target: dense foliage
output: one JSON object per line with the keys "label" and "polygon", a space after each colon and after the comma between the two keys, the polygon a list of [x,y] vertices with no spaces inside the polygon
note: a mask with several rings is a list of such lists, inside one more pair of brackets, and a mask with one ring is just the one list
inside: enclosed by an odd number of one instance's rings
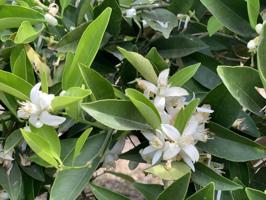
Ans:
{"label": "dense foliage", "polygon": [[[265,14],[266,2],[257,0],[90,0],[60,0],[55,2],[34,0],[0,0],[0,183],[0,199],[25,200],[41,199],[62,200],[89,199],[86,191],[90,191],[94,197],[100,200],[125,200],[129,198],[94,183],[95,171],[101,168],[125,180],[143,194],[146,200],[237,200],[266,200],[266,172],[265,102],[266,96],[266,35]],[[161,179],[161,185],[142,183],[125,174],[111,172],[117,159],[127,159],[131,169],[136,168],[140,162],[150,164],[145,172]],[[136,137],[140,143],[130,150],[122,153],[126,138]]]}

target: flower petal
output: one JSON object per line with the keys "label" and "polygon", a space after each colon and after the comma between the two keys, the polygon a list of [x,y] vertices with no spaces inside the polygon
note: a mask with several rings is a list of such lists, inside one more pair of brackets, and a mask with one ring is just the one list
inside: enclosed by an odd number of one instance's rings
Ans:
{"label": "flower petal", "polygon": [[157,150],[155,148],[151,146],[147,146],[147,147],[143,149],[142,154],[144,155],[148,155],[154,152],[155,151]]}
{"label": "flower petal", "polygon": [[42,110],[43,109],[49,109],[52,101],[54,99],[54,95],[52,94],[48,94],[41,92],[40,91],[39,98],[40,96],[39,100],[39,104]]}
{"label": "flower petal", "polygon": [[147,140],[151,141],[155,136],[155,134],[151,132],[147,131],[142,131],[142,133]]}
{"label": "flower petal", "polygon": [[160,96],[156,96],[154,100],[154,104],[157,109],[159,112],[163,112],[165,108],[165,97]]}
{"label": "flower petal", "polygon": [[183,132],[184,137],[186,135],[192,135],[196,133],[197,131],[197,130],[199,123],[197,119],[197,118],[192,116],[190,120],[188,122]]}
{"label": "flower petal", "polygon": [[30,95],[30,99],[33,104],[39,105],[39,94],[40,90],[39,92],[41,85],[40,81],[39,83],[36,84],[31,90]]}
{"label": "flower petal", "polygon": [[191,160],[186,154],[182,153],[181,154],[181,155],[183,159],[184,162],[191,168],[193,172],[195,172],[195,168],[193,162]]}
{"label": "flower petal", "polygon": [[157,93],[157,87],[153,84],[150,82],[145,80],[137,79],[137,83],[140,88],[144,90],[147,90],[155,94]]}
{"label": "flower petal", "polygon": [[161,150],[157,150],[154,155],[152,159],[152,165],[155,165],[160,159],[162,155],[162,151]]}
{"label": "flower petal", "polygon": [[40,118],[41,122],[49,126],[57,127],[58,126],[63,123],[66,119],[66,118],[54,115],[51,114],[46,111],[43,111],[40,116]]}
{"label": "flower petal", "polygon": [[172,125],[166,124],[162,124],[161,127],[164,134],[166,134],[166,136],[170,139],[174,141],[177,141],[180,136],[180,134],[178,130],[174,127]]}
{"label": "flower petal", "polygon": [[163,160],[169,160],[173,158],[180,152],[180,148],[175,144],[167,142],[166,144],[165,142],[165,147],[163,155]]}
{"label": "flower petal", "polygon": [[182,148],[182,149],[186,154],[193,162],[197,162],[199,159],[199,153],[197,149],[194,145],[187,145]]}
{"label": "flower petal", "polygon": [[167,69],[166,69],[161,72],[160,73],[158,79],[157,84],[159,87],[162,86],[166,87],[168,82],[169,70],[170,72],[169,68]]}
{"label": "flower petal", "polygon": [[31,123],[34,127],[39,128],[43,126],[43,122],[41,121],[40,120],[38,116],[36,115],[31,115],[29,119],[30,125]]}
{"label": "flower petal", "polygon": [[211,108],[210,105],[204,104],[203,106],[199,107],[196,108],[197,112],[209,113],[213,113],[214,112]]}
{"label": "flower petal", "polygon": [[167,97],[182,96],[186,96],[190,94],[187,92],[188,91],[180,87],[171,87],[169,88],[162,88],[160,91],[160,95]]}

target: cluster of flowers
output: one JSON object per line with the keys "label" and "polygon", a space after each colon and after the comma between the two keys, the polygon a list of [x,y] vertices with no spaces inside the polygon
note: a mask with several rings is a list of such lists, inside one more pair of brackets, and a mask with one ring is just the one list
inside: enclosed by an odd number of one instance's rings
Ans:
{"label": "cluster of flowers", "polygon": [[255,28],[256,31],[259,36],[258,36],[251,40],[247,43],[247,47],[249,50],[249,52],[254,53],[256,53],[257,48],[259,44],[260,36],[261,32],[262,34],[263,24],[260,23],[256,25]]}
{"label": "cluster of flowers", "polygon": [[149,142],[149,145],[140,152],[144,160],[145,160],[153,165],[163,160],[169,162],[177,160],[183,160],[194,172],[194,163],[198,161],[200,157],[199,152],[195,145],[199,141],[206,142],[208,138],[207,130],[205,125],[208,121],[213,110],[211,110],[209,105],[204,105],[201,107],[197,107],[195,112],[189,120],[182,134],[174,125],[175,118],[180,110],[185,107],[188,103],[186,98],[189,94],[186,90],[180,87],[172,87],[168,85],[169,68],[159,74],[157,86],[145,80],[137,80],[139,87],[144,90],[144,95],[153,102],[161,117],[162,123],[159,129],[151,131],[142,131],[143,134]]}

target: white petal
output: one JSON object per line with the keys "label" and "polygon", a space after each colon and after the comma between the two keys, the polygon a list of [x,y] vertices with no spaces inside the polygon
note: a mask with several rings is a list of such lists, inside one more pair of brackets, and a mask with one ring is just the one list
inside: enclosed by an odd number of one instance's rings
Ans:
{"label": "white petal", "polygon": [[145,80],[137,79],[137,83],[140,88],[144,90],[147,90],[155,94],[157,93],[157,87],[153,84],[152,83]]}
{"label": "white petal", "polygon": [[156,96],[154,100],[154,104],[156,108],[157,108],[159,112],[163,112],[165,108],[165,97],[160,96]]}
{"label": "white petal", "polygon": [[170,124],[171,120],[171,116],[167,114],[168,113],[164,111],[159,113],[161,118],[162,123],[166,124]]}
{"label": "white petal", "polygon": [[33,104],[39,105],[39,94],[40,90],[39,92],[41,85],[40,81],[39,83],[36,84],[31,90],[30,95],[30,99]]}
{"label": "white petal", "polygon": [[197,162],[199,159],[199,153],[197,149],[194,145],[187,145],[182,148],[182,149],[190,158],[193,162]]}
{"label": "white petal", "polygon": [[163,70],[159,75],[157,83],[159,87],[162,86],[167,86],[168,81],[169,71],[170,71],[169,68],[164,70]]}
{"label": "white petal", "polygon": [[41,92],[39,94],[40,99],[39,97],[39,104],[42,110],[43,109],[49,109],[52,101],[54,99],[54,95],[52,94],[48,94]]}
{"label": "white petal", "polygon": [[155,134],[151,132],[146,131],[142,131],[142,133],[147,140],[151,141],[155,136]]}
{"label": "white petal", "polygon": [[173,158],[180,152],[180,148],[175,144],[167,142],[165,145],[165,149],[163,155],[163,160],[168,160]]}
{"label": "white petal", "polygon": [[186,96],[190,94],[187,92],[188,91],[180,87],[171,87],[169,88],[162,88],[160,91],[160,95],[167,97],[182,96]]}
{"label": "white petal", "polygon": [[180,134],[178,130],[174,127],[168,124],[162,124],[161,127],[164,134],[166,134],[166,136],[170,139],[174,141],[177,141],[180,136]]}
{"label": "white petal", "polygon": [[144,155],[148,155],[154,152],[155,151],[157,150],[155,148],[151,146],[147,146],[147,147],[143,149],[142,154]]}
{"label": "white petal", "polygon": [[47,125],[50,126],[56,127],[63,123],[66,119],[67,118],[56,116],[57,115],[52,115],[46,111],[43,111],[40,116],[40,118],[41,122],[42,122]]}
{"label": "white petal", "polygon": [[209,113],[213,113],[214,112],[211,108],[210,105],[204,104],[206,105],[204,105],[200,107],[198,107],[196,108],[197,112]]}
{"label": "white petal", "polygon": [[266,99],[266,92],[264,88],[260,88],[256,87],[255,88],[260,95],[265,99]]}
{"label": "white petal", "polygon": [[182,157],[184,162],[191,168],[193,172],[195,172],[195,168],[193,163],[189,157],[187,155],[183,154],[181,155]]}
{"label": "white petal", "polygon": [[37,115],[31,115],[29,119],[30,125],[31,123],[34,127],[39,128],[43,126],[43,121],[42,123]]}
{"label": "white petal", "polygon": [[190,120],[188,122],[183,132],[183,135],[192,135],[196,133],[197,131],[197,130],[199,123],[196,117],[192,116]]}
{"label": "white petal", "polygon": [[157,150],[154,155],[152,159],[152,165],[155,165],[160,159],[162,155],[162,151],[161,150]]}

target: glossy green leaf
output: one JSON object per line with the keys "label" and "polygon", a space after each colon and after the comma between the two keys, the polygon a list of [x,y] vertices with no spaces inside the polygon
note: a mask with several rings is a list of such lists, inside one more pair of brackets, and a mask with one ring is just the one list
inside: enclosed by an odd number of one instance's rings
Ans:
{"label": "glossy green leaf", "polygon": [[255,87],[261,87],[261,84],[258,72],[254,69],[247,67],[235,67],[219,66],[217,70],[220,77],[227,88],[235,99],[244,107],[248,109],[254,113],[260,115],[262,114],[261,111],[265,104],[264,100],[258,93],[255,89]]}
{"label": "glossy green leaf", "polygon": [[18,103],[15,97],[12,96],[8,94],[1,92],[0,93],[0,99],[2,103],[6,106],[11,113],[15,116],[17,115],[17,111]]}
{"label": "glossy green leaf", "polygon": [[208,183],[213,182],[215,185],[215,190],[220,190],[224,191],[233,190],[242,189],[242,186],[220,175],[216,173],[216,172],[205,165],[200,163],[197,163],[195,167],[196,167],[196,169],[194,173],[192,174],[192,178],[193,182],[201,186],[206,186]]}
{"label": "glossy green leaf", "polygon": [[80,101],[86,97],[91,94],[91,92],[90,90],[82,89],[78,87],[71,87],[63,93],[64,94],[60,96],[56,96],[53,100],[51,104],[51,106],[54,111],[59,110],[65,108],[70,105],[72,104]]}
{"label": "glossy green leaf", "polygon": [[247,4],[248,15],[249,17],[249,21],[252,27],[255,28],[260,11],[260,0],[246,0]]}
{"label": "glossy green leaf", "polygon": [[255,122],[251,116],[247,113],[243,111],[241,111],[238,116],[238,123],[234,123],[235,126],[234,127],[251,136],[257,138],[261,136],[260,132],[259,132],[257,127],[256,126]]}
{"label": "glossy green leaf", "polygon": [[[89,25],[86,29],[82,35],[80,40],[72,63],[69,67],[64,69],[62,83],[63,89],[67,89],[74,86],[79,86],[82,82],[82,78],[78,67],[80,63],[81,63],[89,67],[90,67],[100,47],[101,41],[108,24],[110,17],[111,13],[111,9],[107,8],[102,14],[91,23]],[[75,76],[75,78],[71,77]]]}
{"label": "glossy green leaf", "polygon": [[[203,5],[206,6],[211,13],[227,28],[235,33],[245,37],[250,37],[253,33],[248,21],[235,10],[233,8],[227,1],[223,0],[214,0],[216,1],[210,0],[200,0]],[[237,6],[238,10],[242,5],[243,7],[244,2],[237,1],[238,7]]]}
{"label": "glossy green leaf", "polygon": [[14,163],[9,175],[7,174],[6,169],[1,166],[0,169],[0,185],[8,192],[10,200],[19,200],[23,199],[23,183],[21,173],[19,168],[17,164],[15,163]]}
{"label": "glossy green leaf", "polygon": [[214,200],[215,188],[214,182],[213,184],[212,182],[210,183],[203,188],[196,192],[188,198],[186,199],[189,200]]}
{"label": "glossy green leaf", "polygon": [[118,47],[119,50],[122,54],[141,75],[147,80],[155,84],[157,81],[157,76],[155,71],[150,61],[141,55],[135,52],[125,50],[125,49]]}
{"label": "glossy green leaf", "polygon": [[201,64],[199,63],[197,63],[184,68],[172,75],[169,80],[169,84],[172,86],[182,86],[189,80],[193,77],[199,68]]}
{"label": "glossy green leaf", "polygon": [[44,28],[44,25],[43,25],[36,30],[29,21],[23,21],[20,26],[18,30],[15,38],[14,41],[17,44],[24,44],[29,43],[33,41],[37,38]]}
{"label": "glossy green leaf", "polygon": [[188,189],[188,187],[190,180],[190,173],[187,173],[187,174],[183,176],[174,182],[168,187],[158,196],[157,200],[184,200]]}
{"label": "glossy green leaf", "polygon": [[0,90],[18,98],[24,100],[28,100],[29,98],[30,91],[32,87],[32,85],[21,78],[9,72],[3,71],[5,70],[0,70]]}
{"label": "glossy green leaf", "polygon": [[250,188],[246,188],[245,190],[249,199],[250,200],[265,200],[266,198],[266,194],[264,192],[254,189]]}
{"label": "glossy green leaf", "polygon": [[146,120],[154,129],[159,128],[161,123],[161,119],[159,113],[155,107],[150,100],[147,99],[143,94],[138,91],[134,89],[126,89],[126,95],[130,98],[131,102],[135,105],[138,110]]}
{"label": "glossy green leaf", "polygon": [[147,55],[145,56],[148,60],[149,59],[152,64],[157,70],[159,72],[165,69],[169,68],[169,63],[168,63],[163,59],[159,53],[156,48],[152,47],[154,48],[151,48]]}
{"label": "glossy green leaf", "polygon": [[151,167],[145,170],[145,172],[150,173],[155,176],[157,176],[162,179],[167,180],[177,180],[183,176],[191,171],[190,169],[185,163],[181,162],[172,162],[172,164],[171,168],[166,168],[168,167],[163,164],[159,164]]}
{"label": "glossy green leaf", "polygon": [[222,125],[226,127],[230,128],[234,122],[237,118],[240,111],[241,111],[241,107],[240,105],[235,98],[233,98],[229,91],[226,88],[223,84],[221,84],[208,93],[206,97],[204,99],[202,103],[211,105],[211,109],[215,111],[211,114],[212,121],[213,121]]}
{"label": "glossy green leaf", "polygon": [[189,103],[186,107],[181,109],[177,114],[175,119],[174,126],[182,133],[184,130],[187,124],[187,123],[193,114],[196,110],[196,108],[198,105],[200,101],[200,99],[195,99],[190,102]]}
{"label": "glossy green leaf", "polygon": [[146,200],[152,200],[156,199],[163,190],[163,186],[162,185],[154,184],[145,184],[136,182],[134,183],[133,184],[133,185],[136,189],[142,193]]}
{"label": "glossy green leaf", "polygon": [[92,128],[90,128],[88,129],[82,133],[82,135],[78,138],[76,143],[73,157],[73,161],[78,157],[88,137],[92,130]]}
{"label": "glossy green leaf", "polygon": [[63,17],[64,11],[71,2],[71,0],[59,0],[61,8],[61,14]]}
{"label": "glossy green leaf", "polygon": [[218,20],[218,19],[213,16],[209,18],[207,26],[207,30],[209,34],[209,36],[212,36],[213,35],[223,27],[223,26]]}
{"label": "glossy green leaf", "polygon": [[[208,127],[210,132],[214,134],[213,139],[207,141],[207,143],[198,143],[198,147],[207,152],[218,157],[226,159],[231,161],[238,162],[242,162],[264,158],[266,155],[266,148],[256,143],[225,128],[217,124],[212,122],[213,123],[209,123]],[[225,147],[231,147],[229,148],[223,148]],[[243,154],[243,149],[245,150],[244,152]]]}
{"label": "glossy green leaf", "polygon": [[264,87],[265,89],[266,87],[266,60],[265,56],[266,50],[266,23],[263,23],[263,27],[262,32],[260,35],[260,40],[259,45],[257,49],[257,62],[259,74]]}
{"label": "glossy green leaf", "polygon": [[195,37],[189,36],[183,34],[179,34],[171,37],[169,39],[161,38],[158,39],[151,43],[151,47],[152,46],[156,47],[162,57],[166,58],[180,58],[191,54],[198,51],[209,48],[208,47],[204,42],[203,42],[199,39]]}
{"label": "glossy green leaf", "polygon": [[94,70],[87,67],[83,65],[80,65],[80,71],[84,81],[86,85],[92,92],[92,93],[96,99],[96,100],[107,99],[112,99],[115,97],[113,88],[110,82],[107,80],[100,74]]}
{"label": "glossy green leaf", "polygon": [[[105,133],[101,133],[95,135],[88,138],[81,151],[79,156],[76,159],[74,164],[78,168],[73,168],[65,169],[59,172],[54,182],[52,187],[50,196],[50,200],[56,200],[60,199],[69,200],[76,200],[78,196],[87,185],[89,181],[97,167],[103,154],[109,139],[109,136]],[[71,164],[72,162],[74,148],[66,160],[64,164]],[[89,164],[88,166],[80,167],[87,164]],[[66,161],[69,160],[69,163]]]}
{"label": "glossy green leaf", "polygon": [[108,189],[98,186],[94,185],[95,184],[90,184],[90,187],[92,192],[98,200],[130,200],[130,199],[120,194],[114,192]]}
{"label": "glossy green leaf", "polygon": [[149,126],[148,126],[143,118],[135,107],[130,101],[120,100],[99,100],[101,101],[97,101],[90,103],[83,103],[82,106],[83,110],[93,117],[98,121],[103,124],[114,129],[121,130],[138,130],[149,129]]}
{"label": "glossy green leaf", "polygon": [[27,8],[18,6],[8,5],[0,5],[0,30],[2,30],[10,28],[16,28],[20,26],[23,21],[28,21],[32,24],[41,23],[41,22],[45,22],[44,16],[40,13],[37,11]]}
{"label": "glossy green leaf", "polygon": [[20,140],[21,142],[23,138],[22,137],[21,133],[19,129],[17,129],[11,133],[6,139],[4,147],[4,153],[6,153],[13,149],[16,146],[20,143]]}

